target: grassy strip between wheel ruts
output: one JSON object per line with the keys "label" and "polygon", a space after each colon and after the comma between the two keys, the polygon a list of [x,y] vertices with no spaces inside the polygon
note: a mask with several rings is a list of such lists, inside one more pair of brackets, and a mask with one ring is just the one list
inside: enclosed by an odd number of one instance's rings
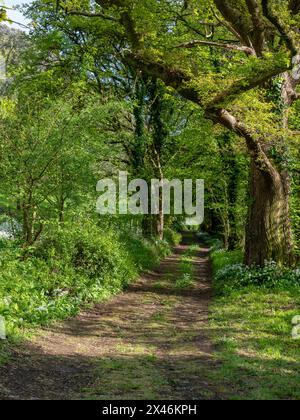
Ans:
{"label": "grassy strip between wheel ruts", "polygon": [[192,286],[194,282],[194,271],[195,273],[194,261],[196,254],[199,249],[200,248],[196,245],[191,245],[185,252],[181,258],[180,263],[180,274],[175,284],[175,288],[179,289],[183,289],[188,288]]}

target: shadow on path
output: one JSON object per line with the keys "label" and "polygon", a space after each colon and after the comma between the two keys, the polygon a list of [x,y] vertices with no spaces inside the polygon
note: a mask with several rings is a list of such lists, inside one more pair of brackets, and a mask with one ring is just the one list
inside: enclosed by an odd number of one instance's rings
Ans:
{"label": "shadow on path", "polygon": [[173,255],[163,261],[158,269],[143,276],[123,293],[108,302],[96,305],[93,309],[83,312],[75,318],[41,331],[34,340],[16,351],[8,364],[0,369],[0,396],[4,399],[137,399],[215,399],[222,398],[207,379],[209,370],[215,367],[216,363],[212,354],[212,346],[208,336],[208,309],[211,296],[211,276],[208,249],[199,246],[199,250],[193,262],[195,271],[194,282],[190,288],[180,290],[174,286],[180,272],[180,258],[190,244],[195,243],[194,235],[187,235],[182,245],[176,248]]}

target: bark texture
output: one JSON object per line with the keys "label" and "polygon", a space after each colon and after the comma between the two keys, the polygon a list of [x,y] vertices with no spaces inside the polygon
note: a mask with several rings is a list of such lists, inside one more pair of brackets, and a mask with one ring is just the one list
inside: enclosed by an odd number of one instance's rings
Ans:
{"label": "bark texture", "polygon": [[246,245],[245,262],[249,265],[258,265],[262,266],[267,261],[273,260],[279,263],[291,263],[293,258],[293,245],[289,212],[289,179],[286,173],[281,174],[275,170],[271,173],[263,171],[258,167],[254,159],[252,159],[250,175],[250,201],[249,212],[246,236]]}

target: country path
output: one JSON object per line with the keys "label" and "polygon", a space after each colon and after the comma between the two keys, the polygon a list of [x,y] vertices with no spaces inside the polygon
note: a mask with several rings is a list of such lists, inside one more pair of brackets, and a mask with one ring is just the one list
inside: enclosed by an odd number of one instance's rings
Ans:
{"label": "country path", "polygon": [[74,318],[40,331],[32,341],[17,349],[10,360],[9,364],[0,368],[0,399],[49,399],[53,400],[68,399],[119,399],[123,400],[138,399],[217,399],[221,398],[208,379],[208,374],[215,364],[212,347],[207,330],[211,289],[211,276],[208,249],[200,246],[194,252],[192,260],[193,270],[193,282],[187,287],[178,287],[176,282],[182,274],[182,261],[189,249],[189,243],[193,238],[186,237],[184,244],[177,247],[173,255],[164,260],[156,270],[143,276],[123,293],[104,303],[100,303],[92,309],[83,312]]}

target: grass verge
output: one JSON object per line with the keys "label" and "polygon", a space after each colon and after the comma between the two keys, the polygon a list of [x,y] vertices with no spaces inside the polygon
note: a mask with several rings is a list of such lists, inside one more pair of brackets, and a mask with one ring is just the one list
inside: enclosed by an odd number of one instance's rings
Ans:
{"label": "grass verge", "polygon": [[[219,251],[212,254],[212,259],[214,270],[214,289],[220,293],[220,282],[225,283],[224,275],[220,275],[220,270],[228,274],[226,292],[215,296],[211,311],[210,326],[217,349],[217,356],[222,362],[219,368],[211,372],[212,380],[219,385],[220,390],[232,399],[277,400],[287,399],[296,400],[300,399],[300,340],[291,339],[293,317],[300,314],[300,297],[299,288],[289,286],[289,282],[285,283],[279,275],[278,285],[269,283],[267,287],[255,284],[243,285],[237,288],[237,281],[236,270],[231,270],[234,265],[239,272],[240,253],[236,252],[232,253],[223,251]],[[256,271],[252,278],[258,279]],[[279,271],[273,266],[273,271]]]}

